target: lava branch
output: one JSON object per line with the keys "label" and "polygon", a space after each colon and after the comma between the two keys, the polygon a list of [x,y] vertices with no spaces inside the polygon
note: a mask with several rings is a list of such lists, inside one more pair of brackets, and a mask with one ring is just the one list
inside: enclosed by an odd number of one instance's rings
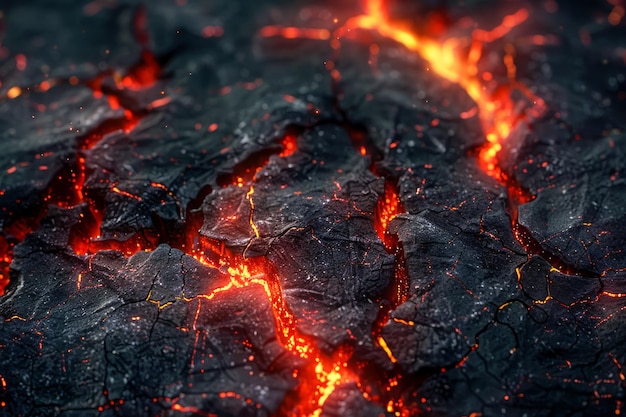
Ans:
{"label": "lava branch", "polygon": [[396,362],[395,358],[380,334],[382,327],[388,321],[390,312],[402,304],[407,301],[409,293],[409,285],[405,262],[404,249],[397,235],[390,233],[388,228],[391,221],[399,214],[405,211],[399,196],[397,182],[389,178],[385,178],[385,187],[384,192],[379,198],[375,212],[374,221],[374,226],[379,238],[383,243],[388,253],[394,256],[394,279],[389,285],[385,299],[389,300],[390,304],[381,309],[379,319],[374,328],[373,334],[379,345],[387,354],[392,362]]}
{"label": "lava branch", "polygon": [[[313,340],[299,331],[297,327],[297,321],[283,297],[279,278],[272,264],[264,257],[246,258],[242,255],[229,252],[223,244],[218,247],[203,239],[200,249],[192,253],[193,257],[206,266],[222,271],[226,269],[229,279],[228,283],[205,294],[201,294],[195,298],[208,301],[218,299],[221,293],[251,286],[259,286],[263,291],[272,308],[275,323],[277,338],[282,347],[299,360],[303,360],[305,364],[293,371],[293,377],[299,380],[298,386],[284,402],[278,414],[287,416],[306,416],[317,417],[321,415],[323,405],[338,385],[348,382],[358,382],[357,378],[347,367],[352,351],[347,347],[340,347],[332,357],[320,351]],[[171,408],[175,411],[182,411],[181,406]],[[193,328],[199,331],[195,322]]]}
{"label": "lava branch", "polygon": [[[408,49],[419,54],[428,63],[431,70],[441,77],[458,85],[463,88],[476,105],[476,111],[482,126],[486,141],[478,150],[478,164],[484,172],[505,187],[507,191],[507,203],[514,236],[529,256],[538,255],[548,261],[554,269],[570,275],[593,276],[599,275],[570,266],[556,255],[546,251],[532,235],[529,230],[520,224],[518,218],[519,206],[533,200],[535,196],[525,189],[512,177],[501,168],[498,158],[499,153],[515,128],[522,122],[530,122],[546,113],[546,103],[522,83],[518,81],[514,47],[510,44],[506,46],[503,59],[508,81],[494,89],[488,87],[494,76],[488,72],[479,73],[478,67],[485,45],[501,38],[528,19],[529,13],[525,7],[503,18],[501,23],[491,30],[475,29],[469,41],[470,45],[466,58],[462,59],[458,57],[457,46],[467,43],[466,39],[450,37],[443,42],[414,34],[395,26],[388,16],[382,0],[368,0],[366,14],[351,18],[335,32],[338,39],[357,29],[365,29],[377,31],[381,36],[394,40]],[[523,112],[515,109],[515,103],[511,96],[513,91],[519,91],[531,105],[526,107]]]}
{"label": "lava branch", "polygon": [[[108,135],[118,131],[128,134],[134,130],[144,117],[154,110],[169,103],[169,97],[162,97],[153,101],[143,108],[137,109],[132,98],[133,92],[152,88],[161,76],[161,65],[149,47],[149,35],[147,29],[146,8],[139,6],[133,17],[133,26],[135,39],[142,47],[140,59],[123,73],[107,70],[84,82],[92,91],[95,98],[106,97],[111,110],[122,110],[123,117],[107,119],[78,138],[78,164],[73,181],[76,192],[76,203],[88,202],[89,213],[81,218],[82,223],[91,223],[82,225],[70,237],[71,245],[77,254],[87,255],[105,249],[119,250],[129,256],[141,250],[149,250],[155,247],[159,239],[155,232],[144,231],[123,242],[113,241],[102,241],[100,237],[100,226],[103,217],[104,205],[85,195],[84,184],[86,176],[86,168],[85,164],[88,152]],[[141,201],[140,197],[118,188],[116,184],[111,184],[109,191]],[[109,77],[114,81],[114,88],[104,84]]]}
{"label": "lava branch", "polygon": [[[499,86],[492,94],[483,81],[492,79],[490,73],[479,74],[478,65],[485,44],[501,38],[526,20],[529,14],[527,9],[520,9],[515,13],[504,17],[501,24],[489,31],[477,29],[472,33],[470,50],[465,60],[458,60],[454,46],[463,44],[462,39],[450,38],[443,43],[419,36],[395,27],[386,14],[381,0],[370,0],[367,4],[367,14],[349,19],[338,31],[339,37],[357,28],[375,30],[385,37],[392,39],[418,54],[429,63],[430,68],[441,77],[462,87],[473,100],[487,141],[478,151],[478,162],[482,170],[501,184],[507,189],[507,203],[515,238],[527,252],[528,256],[538,255],[544,258],[556,269],[568,274],[590,276],[588,272],[578,270],[542,248],[540,244],[518,220],[518,206],[534,200],[534,196],[518,184],[519,183],[502,169],[498,161],[498,154],[516,126],[521,122],[538,117],[544,113],[546,108],[545,102],[523,84],[517,81],[513,47],[508,45],[503,60],[507,72],[508,84]],[[511,93],[515,90],[521,92],[532,105],[524,114],[516,112]]]}
{"label": "lava branch", "polygon": [[[409,299],[409,280],[403,246],[397,235],[389,232],[389,223],[399,214],[405,212],[399,194],[397,181],[385,177],[385,192],[379,197],[374,218],[374,226],[379,238],[383,243],[388,253],[394,256],[394,270],[393,278],[382,297],[389,303],[382,304],[377,318],[372,329],[372,336],[379,347],[385,352],[391,363],[396,364],[397,360],[382,334],[382,329],[391,318],[391,312]],[[381,399],[385,406],[387,411],[399,417],[408,417],[412,413],[401,397],[395,393],[401,388],[399,382],[401,374],[387,377],[387,385],[383,388],[386,395]]]}
{"label": "lava branch", "polygon": [[[202,301],[217,300],[222,293],[250,286],[260,286],[271,305],[276,329],[277,339],[283,348],[304,364],[293,371],[293,377],[298,380],[298,386],[286,397],[278,415],[319,417],[323,406],[336,387],[347,382],[358,382],[358,378],[349,370],[348,363],[351,356],[351,349],[347,346],[341,346],[332,356],[321,352],[312,338],[301,333],[297,327],[297,320],[284,299],[278,275],[274,267],[268,259],[262,256],[249,258],[242,254],[235,253],[228,249],[224,242],[216,243],[198,235],[199,223],[191,220],[186,228],[186,244],[179,245],[172,241],[174,247],[178,246],[206,266],[224,271],[229,275],[229,282],[224,285],[209,292],[193,298]],[[254,203],[255,184],[258,175],[268,163],[272,154],[285,159],[297,151],[297,139],[300,129],[296,127],[286,128],[280,147],[270,151],[262,151],[252,154],[234,167],[232,173],[217,178],[217,184],[226,187],[248,188],[245,197],[250,206],[249,225],[254,238],[259,238],[261,234],[254,220],[255,202]],[[178,403],[171,410],[183,412],[190,409]],[[199,333],[197,322],[192,327]]]}
{"label": "lava branch", "polygon": [[[487,141],[478,151],[479,166],[490,176],[504,185],[509,192],[509,204],[515,213],[512,217],[515,235],[522,244],[522,230],[517,221],[517,206],[532,199],[520,187],[516,187],[499,166],[497,156],[514,127],[527,116],[516,114],[511,94],[514,89],[520,91],[533,105],[531,109],[527,109],[527,114],[536,117],[544,111],[545,103],[526,87],[517,81],[512,46],[504,57],[509,83],[494,90],[487,88],[483,81],[493,78],[490,73],[479,74],[478,65],[481,59],[484,45],[501,38],[527,19],[529,14],[527,9],[522,9],[504,18],[501,24],[489,31],[478,29],[474,30],[470,39],[452,37],[442,41],[407,31],[395,24],[389,17],[383,0],[367,0],[365,13],[349,19],[335,30],[332,37],[326,31],[297,28],[271,26],[260,29],[260,36],[273,37],[330,40],[332,49],[336,52],[340,49],[340,39],[353,34],[358,30],[374,31],[383,37],[399,43],[425,60],[432,71],[439,76],[462,87],[477,107],[461,116],[465,118],[478,116]],[[399,199],[396,182],[385,177],[385,190],[377,205],[375,216],[375,228],[380,239],[389,253],[395,256],[395,279],[390,287],[393,293],[388,295],[391,305],[388,310],[383,310],[373,331],[373,335],[378,344],[387,354],[392,363],[397,360],[380,334],[380,329],[388,319],[389,311],[405,301],[408,294],[408,279],[405,266],[403,249],[396,236],[388,234],[388,223],[403,209]],[[368,142],[362,132],[355,131],[347,121],[346,115],[339,109],[354,145],[360,154],[371,158],[370,168],[376,176],[375,162],[380,156],[375,146]],[[330,73],[335,91],[341,75],[330,60],[326,65]],[[402,406],[391,401],[388,405],[388,411],[401,415],[407,412]],[[465,59],[460,59],[459,46],[469,45],[469,50]],[[380,49],[377,45],[370,49],[375,63]]]}
{"label": "lava branch", "polygon": [[[394,256],[394,270],[393,277],[381,299],[389,301],[381,304],[378,316],[372,327],[372,338],[374,342],[387,356],[392,364],[396,364],[397,360],[381,333],[383,327],[389,320],[392,311],[408,300],[409,292],[409,282],[405,262],[404,248],[397,235],[389,231],[389,224],[398,214],[406,212],[399,196],[398,178],[385,174],[380,173],[376,164],[384,158],[384,154],[368,135],[366,129],[351,122],[345,110],[340,106],[338,98],[341,93],[339,83],[341,75],[334,66],[334,61],[327,61],[326,68],[330,72],[335,109],[341,118],[341,125],[348,135],[356,152],[362,157],[368,159],[368,168],[373,175],[384,180],[384,191],[379,197],[374,212],[374,228],[387,253]],[[402,376],[398,375],[386,376],[384,380],[375,381],[375,385],[382,385],[376,389],[384,391],[382,396],[373,396],[369,394],[370,385],[359,384],[362,395],[367,399],[385,407],[388,412],[400,417],[407,417],[413,413],[395,393],[400,388],[399,381]],[[339,45],[334,45],[336,53]]]}

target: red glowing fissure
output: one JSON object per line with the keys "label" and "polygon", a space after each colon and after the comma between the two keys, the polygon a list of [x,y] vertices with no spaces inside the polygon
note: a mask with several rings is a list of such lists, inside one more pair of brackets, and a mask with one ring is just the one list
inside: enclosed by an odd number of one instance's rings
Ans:
{"label": "red glowing fissure", "polygon": [[[293,375],[299,382],[297,387],[285,400],[278,415],[293,416],[319,416],[322,411],[322,406],[337,386],[343,383],[359,381],[348,367],[351,351],[349,347],[341,347],[331,357],[321,352],[312,338],[301,333],[297,327],[297,320],[283,298],[278,276],[270,262],[265,257],[245,258],[244,256],[227,252],[222,244],[219,250],[222,254],[216,259],[210,260],[207,254],[216,254],[215,246],[207,245],[206,241],[200,240],[199,250],[192,252],[193,256],[205,265],[215,268],[226,268],[231,279],[227,284],[208,293],[197,297],[208,301],[218,297],[220,293],[253,285],[261,287],[272,307],[278,339],[282,346],[295,357],[306,360],[306,365],[293,371]],[[245,197],[250,206],[249,223],[253,238],[260,238],[260,231],[254,220],[254,212],[255,208],[254,197],[257,175],[269,161],[269,154],[254,155],[241,166],[234,169],[230,179],[223,179],[222,187],[248,188]],[[281,143],[282,150],[274,153],[281,158],[288,158],[297,151],[297,133],[286,132]],[[251,161],[258,161],[256,167],[251,165]]]}
{"label": "red glowing fissure", "polygon": [[[521,187],[500,168],[498,155],[515,127],[528,116],[536,117],[545,111],[545,103],[525,86],[517,81],[513,47],[508,45],[503,61],[508,77],[508,84],[495,89],[486,84],[494,79],[490,72],[479,73],[478,67],[485,45],[503,37],[530,17],[528,10],[523,8],[512,14],[504,17],[501,23],[490,31],[475,29],[470,37],[450,37],[442,41],[440,36],[445,30],[444,22],[440,19],[427,27],[436,28],[436,32],[419,35],[405,29],[389,17],[384,0],[366,0],[365,13],[350,18],[331,34],[321,29],[311,29],[271,26],[261,29],[260,35],[264,37],[282,37],[286,39],[330,39],[332,49],[339,50],[341,39],[349,36],[358,40],[357,30],[375,31],[384,38],[391,39],[417,54],[427,62],[429,69],[442,78],[463,88],[475,104],[474,108],[461,113],[462,120],[478,116],[487,141],[478,151],[478,164],[484,172],[507,188],[509,196],[509,207],[514,235],[530,255],[537,244],[517,220],[518,206],[535,198]],[[375,230],[388,251],[396,257],[395,279],[392,287],[396,293],[391,296],[394,308],[406,300],[408,293],[408,286],[402,246],[398,244],[398,238],[388,232],[388,227],[393,218],[403,211],[397,188],[393,182],[386,178],[384,194],[380,198],[375,215]],[[377,329],[388,320],[388,314],[383,314],[373,332],[378,344],[387,354],[390,360],[395,363],[396,359]],[[531,104],[524,115],[515,111],[515,103],[510,95],[515,90],[521,92]],[[361,137],[354,136],[353,143],[362,156],[371,156],[371,151]],[[387,405],[387,411],[400,415],[410,415],[408,409],[392,400]],[[375,66],[380,52],[378,44],[372,44],[370,48],[370,63]],[[326,66],[335,82],[341,80],[341,75],[331,61],[327,61]],[[470,44],[469,51],[463,52],[466,44]]]}

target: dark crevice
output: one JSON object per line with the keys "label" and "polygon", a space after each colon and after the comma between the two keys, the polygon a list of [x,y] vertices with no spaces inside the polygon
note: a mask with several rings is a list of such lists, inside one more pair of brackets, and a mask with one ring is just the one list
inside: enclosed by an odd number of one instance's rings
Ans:
{"label": "dark crevice", "polygon": [[404,415],[418,414],[418,391],[425,381],[441,371],[437,369],[423,369],[409,379],[402,379],[403,372],[382,336],[382,330],[390,320],[392,311],[408,300],[410,295],[409,280],[403,244],[396,233],[389,232],[389,224],[397,215],[406,212],[400,197],[399,176],[387,169],[379,170],[379,164],[384,161],[385,153],[377,145],[370,135],[369,130],[365,124],[352,122],[348,113],[341,105],[340,100],[342,92],[337,80],[331,77],[333,94],[332,101],[334,110],[340,117],[338,125],[348,134],[354,148],[362,157],[369,158],[369,170],[375,176],[384,180],[383,192],[379,196],[373,215],[373,227],[387,253],[393,256],[393,276],[379,299],[379,313],[372,325],[371,333],[374,343],[387,354],[392,365],[390,370],[374,362],[368,362],[360,366],[354,365],[352,369],[364,369],[360,373],[361,392],[366,392],[371,401],[388,409],[401,410]]}
{"label": "dark crevice", "polygon": [[[529,229],[519,223],[519,207],[536,199],[536,195],[519,183],[514,176],[510,176],[501,170],[497,179],[500,184],[506,188],[506,196],[505,207],[511,223],[513,235],[516,240],[525,251],[529,258],[532,256],[538,256],[542,258],[554,268],[564,274],[569,275],[591,278],[599,278],[601,274],[583,269],[569,263],[557,255],[544,248],[542,244],[533,236]],[[479,145],[468,150],[468,155],[477,159],[480,148],[484,145]]]}
{"label": "dark crevice", "polygon": [[[255,179],[255,175],[268,163],[271,156],[276,155],[289,151],[285,143],[272,144],[267,147],[250,153],[245,158],[238,162],[227,172],[222,172],[217,175],[216,182],[217,186],[224,188],[232,185],[241,187],[251,182]],[[312,129],[312,127],[306,127],[294,124],[290,124],[284,128],[283,133],[281,136],[284,142],[287,138],[295,138]],[[291,144],[288,146],[296,146]]]}

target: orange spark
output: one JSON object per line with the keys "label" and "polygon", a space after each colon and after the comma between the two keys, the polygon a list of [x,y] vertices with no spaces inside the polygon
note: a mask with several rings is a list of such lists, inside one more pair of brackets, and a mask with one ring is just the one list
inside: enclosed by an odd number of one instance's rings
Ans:
{"label": "orange spark", "polygon": [[45,80],[40,83],[38,87],[39,87],[40,91],[45,92],[49,90],[52,86],[53,84],[49,81]]}
{"label": "orange spark", "polygon": [[213,37],[220,37],[224,34],[224,29],[220,26],[205,26],[202,30],[202,36],[206,38]]}
{"label": "orange spark", "polygon": [[21,95],[22,91],[20,87],[16,86],[12,86],[7,92],[7,97],[10,99],[14,99]]}
{"label": "orange spark", "polygon": [[148,110],[152,110],[156,108],[162,107],[166,105],[171,101],[171,97],[161,97],[161,98],[154,100],[150,103],[148,104],[147,108]]}
{"label": "orange spark", "polygon": [[16,68],[20,71],[24,71],[26,69],[27,65],[27,59],[25,55],[21,54],[17,54],[15,57],[16,64]]}
{"label": "orange spark", "polygon": [[616,26],[620,24],[625,14],[625,9],[623,5],[618,4],[614,6],[608,17],[608,20],[611,25]]}

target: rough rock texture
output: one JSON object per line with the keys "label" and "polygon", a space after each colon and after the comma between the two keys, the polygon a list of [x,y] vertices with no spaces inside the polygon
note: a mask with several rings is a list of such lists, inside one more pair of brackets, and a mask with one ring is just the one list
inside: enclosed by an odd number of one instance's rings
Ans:
{"label": "rough rock texture", "polygon": [[[49,5],[44,1],[6,1],[0,8],[0,285],[7,287],[0,299],[0,416],[413,416],[594,416],[620,414],[625,399],[626,327],[626,162],[626,67],[624,7],[620,2],[544,2],[537,4],[485,1],[385,2],[391,16],[401,26],[441,41],[450,34],[466,40],[473,27],[492,28],[518,8],[527,7],[529,18],[502,38],[485,44],[478,68],[489,91],[511,95],[518,118],[497,156],[500,178],[485,172],[478,156],[486,139],[476,106],[464,87],[440,76],[421,55],[373,30],[354,29],[335,46],[332,31],[364,9],[357,2],[241,1],[64,1]],[[546,103],[540,115],[532,113],[533,100],[520,84]],[[515,57],[515,81],[506,69],[507,57]]]}

